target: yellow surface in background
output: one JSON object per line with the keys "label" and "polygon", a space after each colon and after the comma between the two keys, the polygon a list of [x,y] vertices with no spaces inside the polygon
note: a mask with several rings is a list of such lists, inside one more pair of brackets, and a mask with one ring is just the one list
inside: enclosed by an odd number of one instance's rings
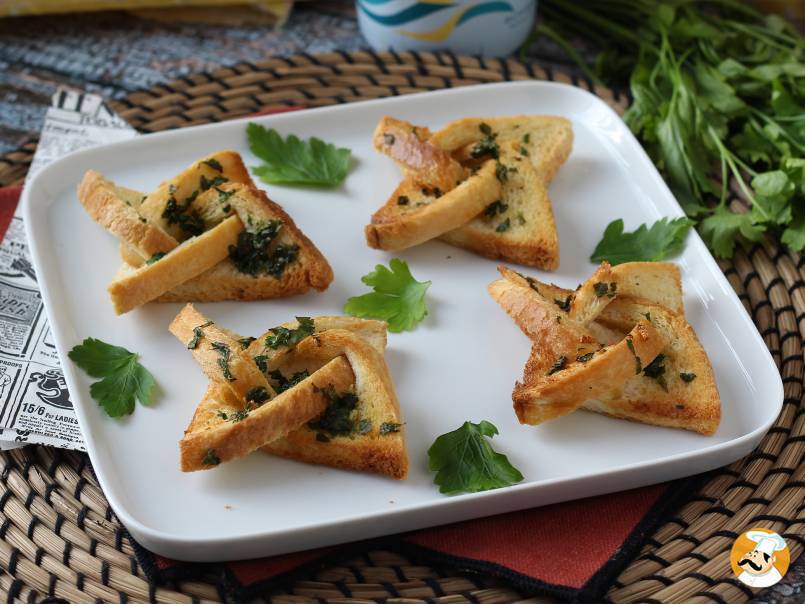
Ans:
{"label": "yellow surface in background", "polygon": [[60,13],[111,10],[133,10],[151,8],[208,7],[228,6],[237,5],[257,8],[274,16],[277,20],[282,21],[286,18],[293,0],[5,0],[0,3],[0,16],[38,15],[52,13]]}

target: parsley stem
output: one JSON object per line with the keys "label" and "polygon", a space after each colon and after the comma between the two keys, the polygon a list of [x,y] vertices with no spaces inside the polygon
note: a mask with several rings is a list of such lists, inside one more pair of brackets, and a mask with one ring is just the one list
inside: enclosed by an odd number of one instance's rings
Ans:
{"label": "parsley stem", "polygon": [[768,220],[771,218],[760,205],[755,203],[755,196],[744,180],[739,169],[734,160],[737,159],[723,144],[718,136],[712,126],[708,126],[708,133],[718,148],[721,155],[728,165],[732,173],[746,197],[751,203],[754,208],[763,216],[764,220]]}
{"label": "parsley stem", "polygon": [[[765,113],[753,107],[749,107],[751,113],[759,117],[768,124],[775,126],[780,133],[793,144],[797,147],[800,152],[805,152],[805,146],[788,133],[786,129],[782,128],[774,118],[772,118]],[[805,118],[805,114],[797,117],[801,119]],[[762,129],[756,126],[760,131]]]}

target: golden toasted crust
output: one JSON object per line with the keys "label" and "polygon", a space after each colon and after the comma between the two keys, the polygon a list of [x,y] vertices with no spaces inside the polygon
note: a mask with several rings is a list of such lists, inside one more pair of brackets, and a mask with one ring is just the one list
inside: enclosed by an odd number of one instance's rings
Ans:
{"label": "golden toasted crust", "polygon": [[398,208],[401,194],[413,199],[421,188],[413,179],[406,179],[395,191],[385,205],[372,216],[372,221],[365,229],[366,240],[370,247],[387,250],[399,250],[414,246],[439,236],[466,223],[479,214],[491,203],[499,197],[501,189],[500,184],[495,175],[495,163],[489,160],[476,173],[431,202],[401,214]]}
{"label": "golden toasted crust", "polygon": [[500,141],[511,140],[518,142],[525,149],[534,167],[545,183],[549,183],[562,165],[567,159],[572,149],[573,137],[572,125],[567,119],[556,116],[541,116],[520,115],[514,116],[487,118],[464,118],[450,123],[433,135],[429,142],[451,152],[459,162],[464,163],[472,160],[470,153],[474,145],[485,135],[481,129],[481,124],[488,125]]}
{"label": "golden toasted crust", "polygon": [[191,239],[187,240],[162,258],[151,264],[142,266],[132,271],[127,271],[118,274],[108,287],[116,314],[122,314],[157,298],[188,280],[215,266],[228,256],[229,246],[236,244],[238,235],[243,229],[242,223],[236,216],[232,216],[217,226]]}
{"label": "golden toasted crust", "polygon": [[558,371],[551,373],[553,365],[561,360],[541,342],[535,344],[525,370],[523,383],[517,383],[512,396],[516,413],[520,422],[535,425],[564,415],[584,405],[588,400],[615,399],[621,397],[625,383],[638,372],[637,367],[644,367],[661,352],[663,345],[662,338],[650,322],[643,320],[638,323],[625,338],[616,344],[593,353],[592,357],[585,361],[564,357],[566,365]]}
{"label": "golden toasted crust", "polygon": [[178,175],[160,184],[156,190],[149,194],[140,206],[140,213],[180,242],[188,237],[178,223],[170,224],[163,215],[169,200],[173,197],[179,205],[185,205],[191,199],[211,188],[210,183],[214,183],[216,178],[223,179],[225,183],[241,183],[253,188],[253,182],[239,154],[235,151],[223,150],[214,153],[194,163]]}
{"label": "golden toasted crust", "polygon": [[559,241],[551,203],[545,184],[526,157],[520,154],[519,150],[510,144],[502,144],[500,150],[502,164],[517,169],[509,172],[507,178],[501,185],[500,197],[496,205],[487,207],[485,211],[466,224],[440,236],[441,240],[461,248],[467,249],[487,258],[504,260],[547,270],[556,270],[559,265]]}
{"label": "golden toasted crust", "polygon": [[[220,464],[245,456],[268,442],[278,439],[321,413],[330,402],[326,392],[332,388],[339,392],[348,389],[354,380],[350,365],[344,357],[336,357],[303,381],[255,409],[250,410],[240,421],[233,421],[230,415],[243,409],[242,402],[231,395],[231,391],[220,385],[211,383],[184,436],[180,442],[180,469],[186,472],[209,469],[219,464],[204,463],[205,459],[209,461],[212,453]],[[226,420],[218,412],[227,414]]]}
{"label": "golden toasted crust", "polygon": [[[187,304],[173,320],[169,326],[169,330],[192,354],[207,377],[213,382],[229,388],[238,399],[245,400],[248,392],[254,388],[264,388],[271,397],[275,395],[274,389],[246,351],[249,342],[244,346],[238,336],[220,327],[196,310],[192,304]],[[229,351],[226,360],[213,345],[225,347]],[[223,370],[226,366],[232,379],[227,378]],[[221,359],[226,361],[223,365]]]}
{"label": "golden toasted crust", "polygon": [[[312,427],[305,425],[282,439],[272,441],[262,448],[266,452],[307,462],[354,470],[376,472],[397,479],[404,479],[408,470],[408,458],[405,445],[403,420],[391,377],[381,352],[357,334],[340,329],[329,329],[304,340],[291,351],[276,356],[269,361],[269,366],[278,368],[286,374],[297,369],[298,360],[325,359],[337,354],[345,354],[355,375],[355,392],[357,396],[356,419],[368,421],[369,428],[365,433],[346,436],[327,435],[327,441],[323,442]],[[381,433],[382,424],[394,424],[398,431]]]}
{"label": "golden toasted crust", "polygon": [[166,253],[178,246],[178,241],[156,225],[143,219],[130,200],[126,199],[129,193],[137,193],[116,186],[93,170],[88,170],[84,175],[78,187],[78,199],[87,212],[95,221],[113,234],[130,247],[143,258],[147,259],[158,253]]}
{"label": "golden toasted crust", "polygon": [[391,157],[401,168],[408,175],[420,185],[426,185],[431,188],[436,187],[445,192],[455,187],[457,182],[464,180],[467,171],[444,150],[427,141],[431,134],[427,128],[415,126],[405,121],[386,116],[378,123],[373,136],[373,142],[375,149]]}

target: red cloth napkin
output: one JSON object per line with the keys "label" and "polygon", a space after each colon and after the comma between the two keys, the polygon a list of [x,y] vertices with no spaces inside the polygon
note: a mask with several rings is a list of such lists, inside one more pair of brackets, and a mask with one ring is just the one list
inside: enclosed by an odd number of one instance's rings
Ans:
{"label": "red cloth napkin", "polygon": [[[638,551],[652,531],[668,512],[676,509],[687,494],[696,491],[690,480],[680,481],[438,527],[366,542],[253,560],[228,562],[215,565],[177,562],[151,553],[132,540],[139,560],[152,583],[208,577],[213,566],[219,570],[223,587],[237,601],[248,601],[289,581],[314,572],[318,568],[375,549],[396,551],[424,563],[448,566],[502,578],[527,593],[548,595],[571,601],[599,601],[620,571]],[[0,188],[0,240],[6,231],[21,193],[22,186]]]}

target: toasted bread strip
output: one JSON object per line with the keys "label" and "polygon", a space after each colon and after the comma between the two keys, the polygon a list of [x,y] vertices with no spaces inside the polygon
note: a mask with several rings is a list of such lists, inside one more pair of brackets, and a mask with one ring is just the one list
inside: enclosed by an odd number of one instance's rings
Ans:
{"label": "toasted bread strip", "polygon": [[188,238],[189,234],[182,229],[180,224],[176,222],[170,223],[165,211],[170,199],[174,199],[179,206],[187,206],[186,212],[193,212],[193,201],[197,196],[214,187],[231,182],[253,186],[253,182],[239,154],[234,151],[225,150],[216,152],[194,163],[178,175],[160,184],[158,188],[147,196],[140,206],[140,213],[150,221],[159,226],[177,240],[182,241]]}
{"label": "toasted bread strip", "polygon": [[95,171],[89,169],[84,175],[78,187],[78,199],[89,215],[99,224],[108,230],[136,252],[136,256],[147,259],[158,253],[166,253],[178,246],[177,241],[155,224],[147,221],[139,214],[129,197],[136,197],[138,192],[118,187]]}
{"label": "toasted bread strip", "polygon": [[[173,320],[169,326],[169,331],[184,345],[189,349],[205,374],[211,381],[229,388],[243,406],[249,392],[255,388],[264,388],[269,396],[275,396],[275,391],[245,349],[249,345],[248,341],[241,342],[238,336],[222,328],[197,311],[192,304],[187,304]],[[230,379],[225,373],[224,366],[229,373]]]}
{"label": "toasted bread strip", "polygon": [[[495,163],[490,161],[484,164],[476,173],[431,203],[423,206],[415,211],[402,215],[398,214],[391,216],[382,208],[372,216],[372,223],[365,227],[365,233],[368,245],[374,248],[395,251],[414,246],[439,236],[466,223],[479,214],[500,195],[500,183],[495,174]],[[399,188],[389,200],[386,205],[398,204]],[[405,180],[402,186],[419,186],[410,180]]]}
{"label": "toasted bread strip", "polygon": [[556,116],[541,116],[520,115],[516,116],[485,118],[465,118],[451,122],[432,136],[430,142],[452,153],[454,158],[461,163],[477,161],[472,155],[472,150],[480,139],[486,136],[481,127],[485,123],[497,137],[498,141],[511,140],[516,141],[525,149],[534,167],[545,183],[549,183],[570,154],[573,142],[573,133],[571,124],[567,119]]}
{"label": "toasted bread strip", "polygon": [[238,235],[243,229],[242,223],[236,216],[232,216],[214,228],[185,242],[164,257],[150,265],[142,266],[132,272],[118,276],[109,284],[108,288],[116,314],[122,314],[157,298],[179,285],[211,268],[229,256],[229,246],[236,243]]}
{"label": "toasted bread strip", "polygon": [[[622,341],[596,353],[588,360],[583,362],[565,358],[566,367],[555,372],[545,371],[546,359],[554,355],[540,343],[535,344],[525,371],[524,382],[516,384],[512,397],[516,413],[521,423],[536,425],[562,416],[582,406],[588,401],[617,398],[622,395],[624,386],[629,379],[637,374],[659,354],[663,347],[663,340],[651,323],[645,320],[638,323]],[[557,363],[560,357],[551,362]]]}
{"label": "toasted bread strip", "polygon": [[684,313],[680,271],[675,264],[663,262],[630,262],[611,267],[608,262],[603,262],[593,275],[574,293],[568,313],[570,318],[584,324],[592,322],[616,297],[625,296],[636,297],[655,302],[677,313]]}
{"label": "toasted bread strip", "polygon": [[[330,361],[303,381],[256,408],[244,411],[241,401],[235,398],[230,390],[219,384],[211,383],[180,443],[180,469],[185,472],[210,469],[222,463],[245,456],[269,442],[277,440],[323,412],[329,403],[327,392],[331,389],[340,392],[349,389],[355,378],[349,363],[342,355]],[[234,420],[231,416],[240,412],[243,419]],[[223,419],[220,413],[226,414],[227,419]]]}
{"label": "toasted bread strip", "polygon": [[[262,448],[266,452],[310,463],[316,463],[352,470],[377,472],[398,479],[406,478],[408,467],[408,458],[405,445],[403,420],[392,380],[381,351],[358,335],[342,329],[332,328],[304,340],[294,348],[280,353],[269,361],[270,367],[282,370],[286,375],[298,370],[300,361],[320,363],[335,355],[345,354],[354,373],[354,393],[358,398],[355,421],[364,422],[362,432],[345,435],[325,434],[325,438],[313,427],[306,425],[290,433],[287,437],[269,442]],[[384,431],[384,425],[394,427]]]}
{"label": "toasted bread strip", "polygon": [[488,290],[493,299],[506,311],[525,334],[534,341],[547,341],[552,343],[552,348],[560,355],[579,355],[597,349],[598,345],[615,343],[623,337],[623,333],[618,333],[596,323],[583,324],[570,318],[566,310],[574,292],[543,283],[512,270],[504,266],[499,266],[498,270],[505,277],[490,284]]}
{"label": "toasted bread strip", "polygon": [[386,116],[381,119],[374,132],[373,141],[375,149],[389,156],[410,176],[419,184],[437,188],[444,192],[451,190],[466,177],[466,170],[450,156],[450,153],[428,142],[430,131],[426,128],[414,126],[408,122]]}

